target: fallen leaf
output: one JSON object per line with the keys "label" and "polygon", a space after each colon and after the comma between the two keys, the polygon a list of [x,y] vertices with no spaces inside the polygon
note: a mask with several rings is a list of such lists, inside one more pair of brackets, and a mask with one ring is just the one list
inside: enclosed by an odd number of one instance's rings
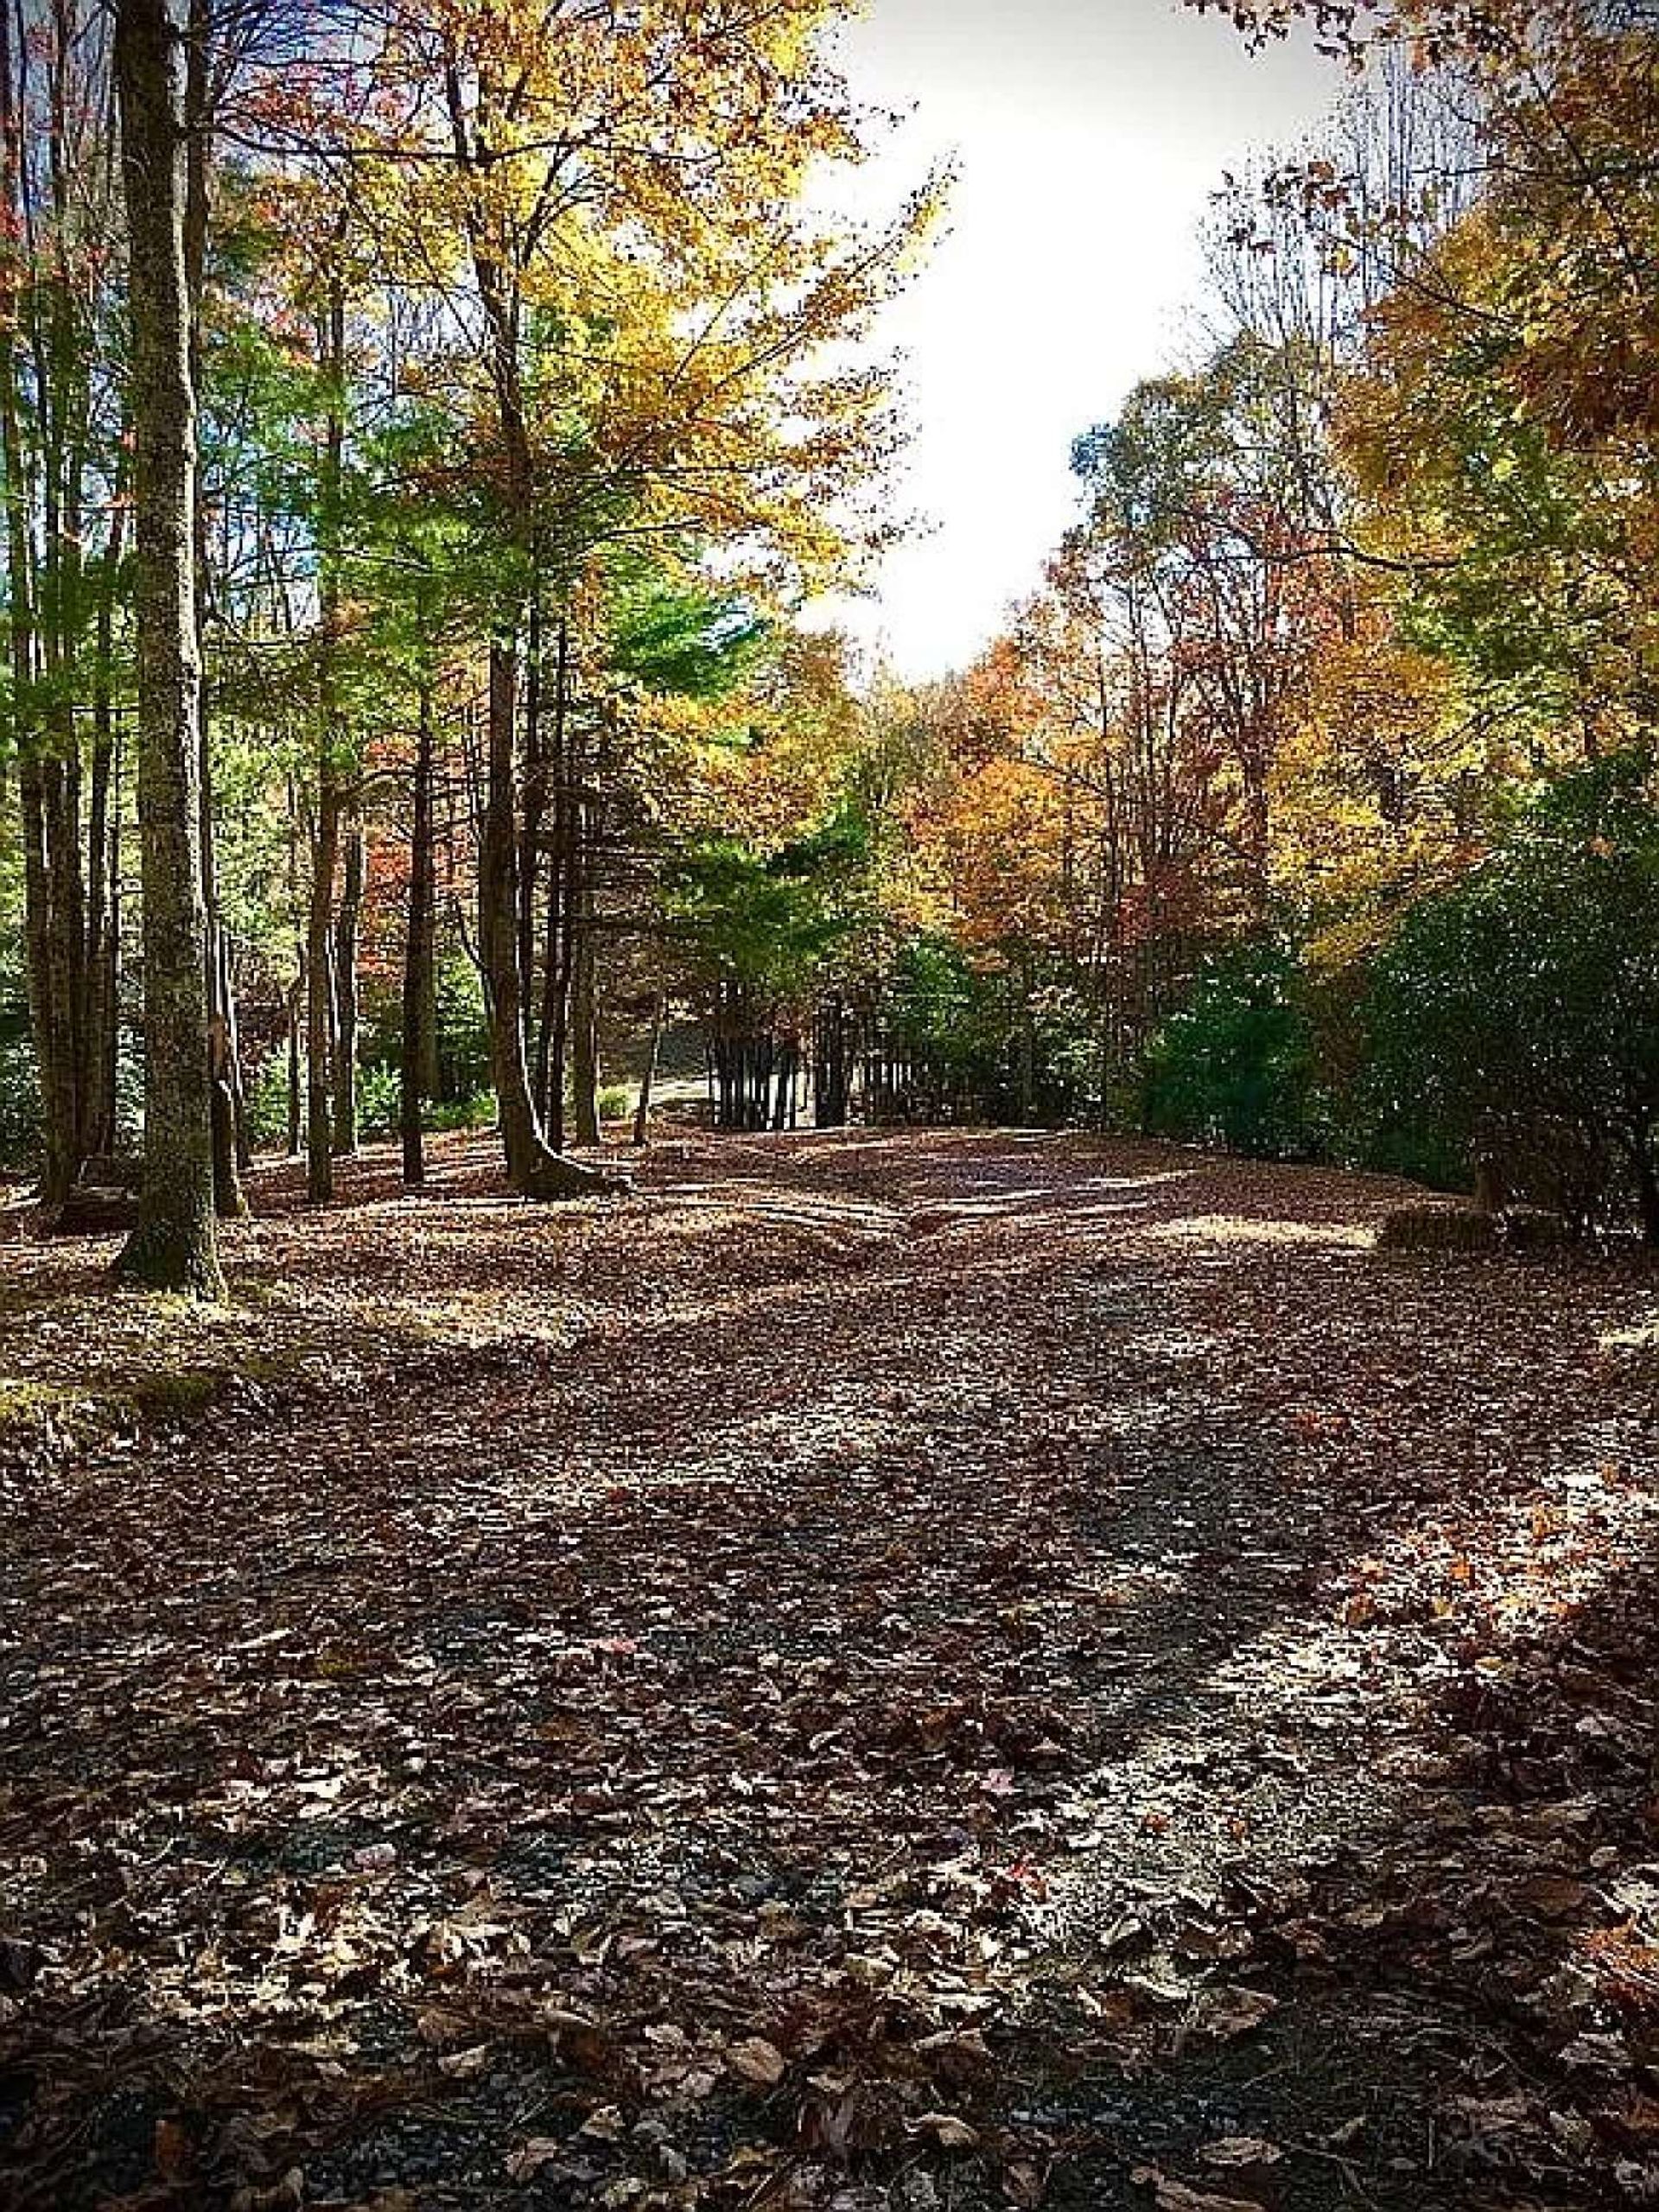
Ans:
{"label": "fallen leaf", "polygon": [[488,2045],[482,2044],[441,2055],[437,2062],[439,2070],[448,2077],[461,2080],[475,2079],[484,2074],[490,2065],[492,2054]]}
{"label": "fallen leaf", "polygon": [[1198,2154],[1205,2164],[1224,2170],[1242,2171],[1270,2167],[1281,2162],[1284,2154],[1281,2146],[1266,2139],[1245,2136],[1220,2139],[1204,2147]]}
{"label": "fallen leaf", "polygon": [[781,2052],[764,2037],[753,2037],[731,2046],[724,2055],[728,2067],[742,2079],[761,2086],[773,2087],[783,2078],[787,2064]]}
{"label": "fallen leaf", "polygon": [[1153,2188],[1155,2212],[1265,2212],[1260,2202],[1207,2193],[1166,2177],[1156,2167],[1136,2168],[1130,2177],[1141,2186]]}
{"label": "fallen leaf", "polygon": [[531,2180],[543,2166],[560,2159],[564,2146],[557,2138],[537,2137],[529,2139],[509,2156],[505,2164],[509,2178],[518,2183]]}
{"label": "fallen leaf", "polygon": [[913,2133],[930,2133],[946,2150],[967,2151],[977,2147],[980,2139],[977,2130],[958,2116],[941,2112],[927,2112],[907,2124]]}
{"label": "fallen leaf", "polygon": [[1258,2030],[1279,2008],[1279,2000],[1267,1993],[1243,1987],[1229,1987],[1205,1993],[1200,1999],[1194,2024],[1199,2032],[1220,2040],[1230,2040]]}

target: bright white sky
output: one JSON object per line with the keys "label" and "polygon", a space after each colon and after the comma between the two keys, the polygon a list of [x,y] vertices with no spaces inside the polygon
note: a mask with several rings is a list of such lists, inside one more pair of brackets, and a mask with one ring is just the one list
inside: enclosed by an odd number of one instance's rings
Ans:
{"label": "bright white sky", "polygon": [[1249,56],[1227,25],[1166,0],[869,0],[868,15],[846,35],[841,53],[855,95],[907,117],[893,147],[858,181],[890,205],[939,156],[954,156],[961,171],[946,231],[911,293],[888,316],[884,335],[907,355],[906,379],[918,430],[899,498],[935,525],[888,557],[877,600],[835,613],[906,677],[925,677],[965,664],[996,632],[1010,602],[1032,588],[1075,507],[1068,455],[1072,437],[1110,415],[1135,382],[1194,353],[1181,315],[1199,292],[1195,232],[1224,170],[1264,148],[1295,143],[1340,93],[1339,73],[1304,46]]}

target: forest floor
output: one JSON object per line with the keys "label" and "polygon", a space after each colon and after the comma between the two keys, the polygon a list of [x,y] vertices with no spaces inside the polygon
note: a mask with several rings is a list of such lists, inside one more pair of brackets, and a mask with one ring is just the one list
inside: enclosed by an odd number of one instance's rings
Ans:
{"label": "forest floor", "polygon": [[227,1233],[231,1303],[207,1311],[104,1293],[107,1244],[11,1245],[0,1265],[0,2202],[10,2212],[699,2207],[729,2212],[1409,2212],[1659,2204],[1659,1816],[1651,1765],[1659,1674],[1659,1279],[1630,1262],[1382,1256],[1371,1234],[1400,1185],[1122,1142],[965,1132],[672,1141],[651,1152],[632,1198],[539,1211],[501,1195],[484,1141],[443,1141],[426,1195],[401,1196],[390,1154],[365,1153],[327,1214],[308,1212],[287,1166],[258,1172],[256,1220]]}

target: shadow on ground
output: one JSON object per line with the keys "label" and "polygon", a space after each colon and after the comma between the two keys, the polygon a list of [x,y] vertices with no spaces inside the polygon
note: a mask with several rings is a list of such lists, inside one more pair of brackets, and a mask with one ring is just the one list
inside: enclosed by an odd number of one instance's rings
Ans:
{"label": "shadow on ground", "polygon": [[[1177,2184],[1282,2212],[1659,2202],[1648,2000],[1659,1988],[1659,1871],[1648,1866],[1654,1285],[1620,1270],[1375,1258],[1367,1236],[1396,1186],[1132,1146],[960,1133],[683,1143],[656,1156],[632,1200],[546,1214],[505,1198],[479,1146],[448,1147],[430,1193],[406,1200],[375,1155],[327,1215],[306,1214],[279,1173],[264,1217],[230,1239],[236,1306],[193,1324],[219,1359],[302,1343],[277,1383],[39,1471],[15,1526],[0,1626],[0,2169],[18,2207],[500,2206],[1148,2206]],[[84,1300],[93,1254],[31,1263],[31,1296]],[[33,1344],[36,1373],[58,1374],[82,1347]]]}

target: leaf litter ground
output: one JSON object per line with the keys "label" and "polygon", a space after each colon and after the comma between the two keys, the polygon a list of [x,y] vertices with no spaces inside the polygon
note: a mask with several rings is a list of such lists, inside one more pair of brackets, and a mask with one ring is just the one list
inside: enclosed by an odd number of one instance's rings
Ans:
{"label": "leaf litter ground", "polygon": [[1659,1836],[1654,1805],[1656,1281],[1631,1265],[1380,1256],[1371,1236],[1399,1185],[1071,1137],[868,1133],[660,1146],[629,1199],[545,1212],[504,1198],[481,1143],[445,1142],[428,1194],[404,1198],[385,1153],[353,1163],[335,1210],[308,1213],[289,1167],[260,1171],[257,1220],[228,1232],[232,1303],[210,1312],[103,1294],[104,1245],[12,1248],[1,1321],[0,2202],[26,2211],[580,2207],[1330,2212],[1659,2204]]}

